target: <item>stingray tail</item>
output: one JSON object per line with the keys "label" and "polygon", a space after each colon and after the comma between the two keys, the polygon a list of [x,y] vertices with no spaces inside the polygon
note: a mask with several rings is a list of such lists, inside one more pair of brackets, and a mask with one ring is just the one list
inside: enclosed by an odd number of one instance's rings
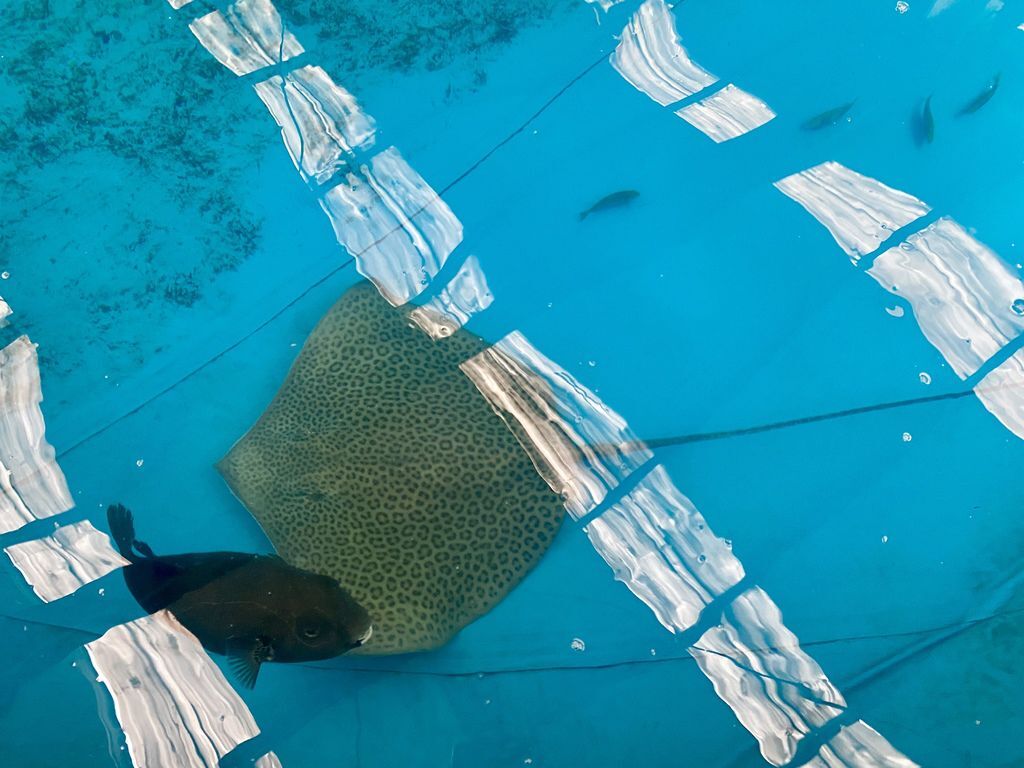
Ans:
{"label": "stingray tail", "polygon": [[121,504],[115,504],[108,507],[107,515],[109,529],[120,554],[131,562],[137,562],[140,558],[139,553],[145,557],[153,557],[153,553],[148,545],[135,539],[135,532],[133,516],[132,512]]}

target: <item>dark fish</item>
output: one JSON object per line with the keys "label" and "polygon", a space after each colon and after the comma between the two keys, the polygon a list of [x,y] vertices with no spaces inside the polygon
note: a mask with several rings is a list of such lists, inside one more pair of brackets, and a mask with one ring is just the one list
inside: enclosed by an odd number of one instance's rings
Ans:
{"label": "dark fish", "polygon": [[328,659],[358,647],[368,639],[372,630],[369,615],[334,579],[295,568],[276,556],[234,552],[215,552],[156,556],[148,545],[135,539],[133,515],[120,504],[108,507],[109,528],[121,555],[132,563],[123,569],[126,584],[142,608],[150,614],[167,608],[209,651],[229,656],[231,666],[244,685],[253,687],[262,662],[303,662]]}
{"label": "dark fish", "polygon": [[851,101],[823,112],[809,119],[802,124],[803,130],[817,130],[828,127],[833,126],[839,122],[854,105],[856,101]]}
{"label": "dark fish", "polygon": [[634,190],[622,190],[603,197],[587,209],[579,214],[579,220],[581,221],[591,214],[615,208],[626,206],[639,196],[639,192]]}
{"label": "dark fish", "polygon": [[959,113],[961,116],[974,113],[983,107],[994,95],[998,87],[1000,81],[1001,73],[997,73],[980,93],[970,102],[963,107]]}
{"label": "dark fish", "polygon": [[926,143],[932,143],[934,139],[935,126],[935,122],[931,107],[931,101],[932,97],[930,94],[920,108],[915,110],[912,116],[912,131],[915,143],[920,146]]}

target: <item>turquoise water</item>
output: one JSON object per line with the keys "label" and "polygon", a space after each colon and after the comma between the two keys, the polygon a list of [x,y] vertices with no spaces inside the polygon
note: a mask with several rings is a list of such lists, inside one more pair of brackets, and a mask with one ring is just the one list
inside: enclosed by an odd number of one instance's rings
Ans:
{"label": "turquoise water", "polygon": [[[659,463],[743,564],[744,582],[706,610],[692,630],[673,634],[620,582],[571,519],[541,563],[504,602],[439,651],[411,656],[347,658],[305,666],[267,665],[254,691],[238,690],[261,732],[219,760],[240,767],[272,750],[284,766],[739,766],[767,764],[755,738],[721,698],[689,652],[740,590],[757,585],[770,595],[799,644],[846,699],[779,764],[804,765],[843,727],[862,719],[913,762],[927,766],[1020,766],[1021,560],[1024,542],[1013,482],[1024,444],[969,391],[1023,345],[1015,333],[964,380],[923,333],[920,311],[865,274],[883,250],[949,215],[1017,274],[1020,197],[1024,15],[1015,4],[960,0],[944,8],[917,0],[902,14],[890,3],[679,3],[671,12],[686,52],[721,80],[763,99],[777,117],[747,134],[718,144],[625,81],[607,60],[639,2],[599,10],[581,1],[493,9],[487,5],[347,7],[282,1],[277,9],[306,49],[299,63],[321,65],[377,122],[376,151],[394,145],[460,219],[464,238],[419,301],[427,300],[475,254],[495,298],[467,327],[490,342],[517,330],[647,439],[668,438],[645,469],[625,479],[583,523],[612,507]],[[360,277],[280,141],[279,129],[251,88],[263,75],[234,76],[197,43],[187,24],[215,6],[14,1],[0,9],[10,43],[0,62],[3,168],[0,293],[13,311],[3,342],[25,333],[37,344],[46,431],[75,507],[0,536],[5,549],[86,518],[105,531],[105,506],[121,500],[135,509],[142,537],[159,552],[226,550],[270,552],[270,542],[212,467],[268,404],[317,319]],[[0,705],[0,755],[16,766],[132,765],[115,707],[81,647],[141,613],[115,572],[45,605],[6,559],[0,595],[5,699]],[[829,160],[925,201],[932,209],[854,265],[824,227],[772,183]],[[582,209],[622,188],[640,192],[633,204],[578,220]],[[801,127],[812,115],[854,101],[838,124],[811,132]],[[916,142],[912,123],[930,94],[935,141]],[[956,115],[1000,72],[992,100],[970,115]],[[929,401],[873,411],[869,406],[922,399]],[[787,424],[853,409],[857,414]]]}

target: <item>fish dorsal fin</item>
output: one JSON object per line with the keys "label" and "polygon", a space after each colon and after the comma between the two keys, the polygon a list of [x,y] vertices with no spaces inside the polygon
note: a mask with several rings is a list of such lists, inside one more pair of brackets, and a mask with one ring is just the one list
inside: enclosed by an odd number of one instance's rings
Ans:
{"label": "fish dorsal fin", "polygon": [[253,689],[262,663],[273,657],[270,645],[262,638],[247,640],[243,638],[233,638],[228,641],[228,652],[230,668],[237,679],[246,689]]}

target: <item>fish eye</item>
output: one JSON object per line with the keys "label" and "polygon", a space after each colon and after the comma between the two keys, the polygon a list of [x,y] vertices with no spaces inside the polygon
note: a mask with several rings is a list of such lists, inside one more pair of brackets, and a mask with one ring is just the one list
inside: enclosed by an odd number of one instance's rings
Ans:
{"label": "fish eye", "polygon": [[307,616],[298,620],[295,628],[297,637],[301,640],[306,642],[315,643],[326,637],[330,626],[322,617],[316,616]]}

